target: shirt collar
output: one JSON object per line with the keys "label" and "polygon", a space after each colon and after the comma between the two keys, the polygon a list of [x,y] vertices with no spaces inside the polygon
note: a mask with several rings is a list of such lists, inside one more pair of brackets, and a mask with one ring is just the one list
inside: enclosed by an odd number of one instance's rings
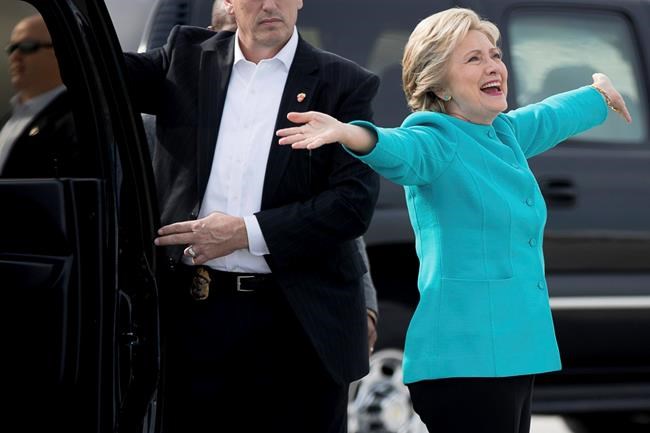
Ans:
{"label": "shirt collar", "polygon": [[13,108],[15,110],[22,108],[33,109],[46,106],[67,88],[63,85],[59,85],[53,89],[43,93],[24,102],[20,102],[19,94],[13,96],[10,101]]}
{"label": "shirt collar", "polygon": [[[265,59],[261,61],[268,61],[276,59],[280,60],[285,66],[287,70],[290,68],[298,46],[298,35],[297,28],[294,26],[292,35],[288,41],[280,51],[271,59]],[[235,37],[235,45],[234,60],[233,64],[236,64],[241,61],[247,60],[241,50],[239,40],[239,30],[237,29]]]}

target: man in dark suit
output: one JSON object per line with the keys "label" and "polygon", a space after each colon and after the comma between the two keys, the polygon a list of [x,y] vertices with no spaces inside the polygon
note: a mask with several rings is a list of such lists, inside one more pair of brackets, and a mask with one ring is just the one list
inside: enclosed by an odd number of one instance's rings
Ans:
{"label": "man in dark suit", "polygon": [[52,47],[51,39],[43,18],[39,15],[33,15],[20,21],[13,29],[9,44],[6,49],[9,59],[11,82],[17,93],[12,100],[13,110],[0,122],[3,126],[0,132],[0,174],[4,177],[20,178],[35,177],[56,177],[82,175],[84,170],[79,147],[77,142],[74,121],[68,96],[61,80],[58,63]]}
{"label": "man in dark suit", "polygon": [[221,431],[226,424],[238,432],[346,432],[348,383],[365,375],[368,367],[367,329],[361,277],[366,270],[354,241],[368,227],[378,192],[378,177],[335,145],[318,152],[296,152],[278,145],[275,130],[290,125],[285,115],[291,111],[322,110],[345,120],[371,118],[370,102],[378,88],[378,78],[349,61],[314,48],[298,37],[295,25],[302,0],[225,0],[226,10],[237,19],[237,34],[184,27],[174,28],[165,47],[147,54],[125,56],[135,103],[142,111],[157,114],[157,145],[152,154],[163,225],[155,242],[165,248],[171,272],[165,292],[167,309],[163,310],[163,331],[168,336],[166,372],[167,388],[165,406],[167,431]]}

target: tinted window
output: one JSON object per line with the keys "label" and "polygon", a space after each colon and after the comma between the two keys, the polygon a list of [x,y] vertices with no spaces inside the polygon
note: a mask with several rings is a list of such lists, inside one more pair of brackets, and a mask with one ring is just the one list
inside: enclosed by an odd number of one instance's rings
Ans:
{"label": "tinted window", "polygon": [[548,96],[591,83],[591,74],[598,71],[607,74],[624,97],[632,117],[637,121],[627,126],[620,116],[610,115],[604,125],[577,136],[576,140],[607,141],[633,143],[643,141],[647,135],[647,125],[641,120],[646,118],[647,108],[643,89],[639,87],[641,74],[636,43],[628,21],[621,14],[605,12],[588,13],[584,11],[564,12],[528,9],[515,12],[511,18],[509,28],[511,61],[516,87],[516,103],[521,106],[538,101]]}
{"label": "tinted window", "polygon": [[[33,7],[25,3],[13,1],[15,2],[3,2],[2,11],[0,15],[0,45],[4,49],[9,42],[12,30],[21,19],[38,12]],[[0,118],[9,112],[10,108],[9,100],[14,94],[9,76],[8,56],[3,52],[0,56]]]}
{"label": "tinted window", "polygon": [[[401,61],[404,47],[410,35],[410,31],[388,29],[377,34],[363,55],[364,62],[358,61],[361,65],[371,70],[381,78],[380,87],[376,96],[373,100],[374,120],[377,124],[386,127],[399,126],[404,118],[410,113],[402,88],[401,69]],[[303,37],[314,46],[329,50],[322,42],[322,35],[318,28],[300,26],[300,32]],[[353,60],[363,56],[358,52],[348,57]]]}
{"label": "tinted window", "polygon": [[420,20],[442,9],[453,6],[452,2],[441,0],[433,3],[429,0],[410,0],[403,6],[397,2],[370,0],[329,0],[305,2],[298,19],[298,28],[302,36],[312,44],[352,60],[376,73],[382,79],[377,95],[373,101],[374,119],[377,124],[388,127],[399,126],[405,117],[410,113],[402,90],[401,63],[404,47],[412,31]]}

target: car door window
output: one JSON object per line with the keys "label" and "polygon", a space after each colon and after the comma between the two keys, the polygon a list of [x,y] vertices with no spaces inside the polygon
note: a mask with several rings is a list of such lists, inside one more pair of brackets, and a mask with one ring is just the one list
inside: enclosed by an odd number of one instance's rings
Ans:
{"label": "car door window", "polygon": [[512,70],[516,87],[515,101],[519,107],[539,101],[551,95],[576,88],[591,83],[593,72],[602,72],[608,75],[625,99],[628,108],[635,122],[628,126],[621,117],[610,115],[604,124],[575,137],[576,140],[603,141],[618,143],[640,143],[647,137],[646,113],[647,105],[642,86],[639,56],[630,23],[623,15],[615,12],[599,12],[544,10],[529,8],[515,11],[511,16],[508,29],[509,35]]}
{"label": "car door window", "polygon": [[[6,2],[9,4],[3,4],[2,9],[2,14],[0,14],[0,41],[3,49],[8,45],[12,30],[17,23],[22,19],[30,15],[37,13],[36,9],[27,3],[17,2]],[[0,117],[8,114],[10,107],[10,99],[14,94],[9,73],[9,64],[7,55],[4,52],[0,57]]]}
{"label": "car door window", "polygon": [[[363,66],[372,71],[380,77],[380,86],[377,94],[373,100],[374,121],[378,124],[387,127],[397,127],[410,114],[402,88],[402,74],[401,61],[406,43],[410,34],[409,29],[385,29],[376,34],[375,38],[370,43],[370,49],[368,50],[367,61]],[[322,43],[322,29],[316,27],[300,26],[300,32],[303,38],[316,47],[327,49]]]}

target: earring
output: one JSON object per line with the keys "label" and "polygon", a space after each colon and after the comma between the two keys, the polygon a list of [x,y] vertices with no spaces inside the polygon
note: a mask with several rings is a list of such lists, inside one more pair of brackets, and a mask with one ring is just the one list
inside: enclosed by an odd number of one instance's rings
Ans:
{"label": "earring", "polygon": [[450,95],[446,95],[442,97],[443,101],[448,102],[452,99]]}

